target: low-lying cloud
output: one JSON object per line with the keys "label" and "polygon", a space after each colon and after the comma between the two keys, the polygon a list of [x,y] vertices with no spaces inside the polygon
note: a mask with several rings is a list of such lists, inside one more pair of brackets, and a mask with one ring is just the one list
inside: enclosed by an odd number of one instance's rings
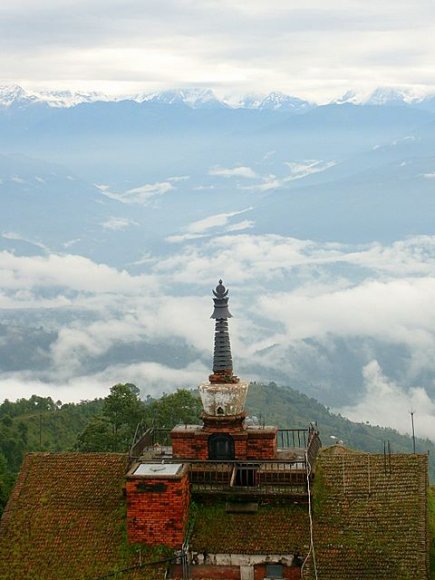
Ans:
{"label": "low-lying cloud", "polygon": [[235,166],[237,167],[230,168],[214,167],[209,170],[209,175],[214,176],[230,178],[231,177],[239,177],[243,178],[252,179],[257,177],[257,175],[253,169],[249,167],[245,166]]}
{"label": "low-lying cloud", "polygon": [[248,208],[238,211],[216,214],[215,214],[194,222],[185,227],[183,234],[169,236],[167,241],[174,242],[180,242],[197,239],[203,237],[219,228],[224,232],[230,232],[248,229],[254,225],[254,222],[247,220],[242,221],[242,222],[230,223],[232,218],[249,211],[253,208]]}
{"label": "low-lying cloud", "polygon": [[128,218],[118,217],[112,216],[100,225],[105,229],[116,231],[127,229],[132,226],[139,225],[135,221]]}
{"label": "low-lying cloud", "polygon": [[[197,240],[181,241],[164,255],[147,254],[145,259],[132,266],[135,272],[117,269],[74,254],[21,257],[8,252],[0,252],[1,280],[0,305],[13,323],[46,327],[51,333],[48,344],[36,342],[32,351],[40,366],[23,359],[22,369],[0,373],[0,390],[2,398],[59,392],[58,398],[69,400],[102,396],[114,382],[132,381],[155,393],[187,385],[194,386],[208,376],[213,336],[211,290],[221,276],[230,289],[231,335],[236,372],[248,378],[271,380],[298,387],[355,420],[366,420],[408,431],[404,417],[412,406],[419,418],[419,434],[435,439],[433,408],[435,397],[435,304],[431,298],[435,292],[435,236],[421,236],[385,245],[376,243],[360,246],[316,242],[275,235],[250,235],[246,233],[225,233]],[[249,225],[249,220],[236,222],[239,212],[215,215],[192,223],[184,233],[202,235],[217,229]],[[2,326],[3,362],[18,343],[11,324]]]}
{"label": "low-lying cloud", "polygon": [[158,182],[149,184],[145,184],[141,186],[129,189],[123,192],[115,192],[111,190],[110,186],[104,185],[97,185],[96,187],[106,196],[125,204],[134,204],[147,205],[155,198],[163,195],[175,189],[170,181],[165,181],[163,182]]}
{"label": "low-lying cloud", "polygon": [[418,387],[411,388],[407,391],[385,376],[377,360],[371,360],[363,369],[365,389],[362,399],[355,405],[341,408],[341,412],[350,419],[358,422],[367,421],[376,425],[383,425],[387,424],[400,432],[412,434],[410,411],[415,413],[416,436],[434,439],[435,410],[435,398],[430,396],[424,388]]}

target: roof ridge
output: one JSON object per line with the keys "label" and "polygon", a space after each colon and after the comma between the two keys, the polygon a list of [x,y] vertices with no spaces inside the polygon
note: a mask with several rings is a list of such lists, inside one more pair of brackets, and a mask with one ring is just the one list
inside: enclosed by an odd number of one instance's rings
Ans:
{"label": "roof ridge", "polygon": [[16,482],[10,495],[0,520],[0,533],[6,528],[13,512],[14,503],[18,501],[23,488],[29,475],[34,454],[29,453],[26,454],[23,462]]}

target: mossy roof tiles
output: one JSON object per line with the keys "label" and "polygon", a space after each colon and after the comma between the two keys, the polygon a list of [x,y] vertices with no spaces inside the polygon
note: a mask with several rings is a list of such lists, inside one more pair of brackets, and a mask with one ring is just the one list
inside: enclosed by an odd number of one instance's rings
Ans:
{"label": "mossy roof tiles", "polygon": [[[321,451],[317,461],[314,489],[314,539],[318,580],[347,580],[352,577],[376,580],[425,580],[429,578],[428,565],[429,541],[427,511],[427,467],[428,457],[424,455],[401,454],[383,455],[345,453],[336,455]],[[309,577],[314,578],[312,560]]]}
{"label": "mossy roof tiles", "polygon": [[[125,514],[123,493],[122,489],[127,465],[127,455],[103,453],[63,453],[57,454],[33,453],[26,456],[18,480],[0,524],[0,578],[27,579],[60,579],[93,578],[136,564],[136,555],[127,546],[125,539]],[[132,572],[122,577],[134,578],[136,573]],[[150,571],[149,579],[155,573]],[[163,577],[159,572],[155,577]]]}
{"label": "mossy roof tiles", "polygon": [[[352,578],[372,580],[429,580],[428,564],[429,540],[427,512],[427,455],[400,454],[387,456],[353,452],[342,447],[339,453],[321,452],[317,462],[313,495],[313,528],[318,580],[348,580]],[[307,556],[310,542],[308,505],[290,505],[260,506],[258,513],[226,513],[224,504],[215,503],[210,505],[199,504],[191,544],[193,549],[199,552],[237,554],[298,553]],[[313,561],[310,557],[303,578],[315,578]]]}
{"label": "mossy roof tiles", "polygon": [[307,553],[309,545],[309,524],[307,507],[298,505],[270,505],[260,506],[256,513],[226,513],[224,503],[214,503],[210,505],[198,504],[196,512],[195,523],[191,541],[192,549],[199,552],[217,553],[248,554]]}
{"label": "mossy roof tiles", "polygon": [[[93,578],[136,564],[138,560],[137,547],[128,547],[125,535],[125,503],[122,490],[127,466],[127,456],[118,454],[38,453],[27,456],[0,525],[0,579],[38,580]],[[333,454],[321,451],[317,461],[313,495],[315,552],[319,580],[346,580],[350,578],[376,580],[424,580],[428,579],[427,456],[406,454],[388,456],[348,453]],[[307,554],[310,540],[307,505],[262,505],[256,513],[226,513],[224,504],[216,502],[210,505],[198,504],[191,545],[194,550],[211,553],[244,553],[259,554],[294,553]],[[149,568],[124,574],[122,578],[163,578],[163,569]],[[305,577],[314,578],[313,563],[310,559]],[[143,552],[142,562],[160,558]]]}

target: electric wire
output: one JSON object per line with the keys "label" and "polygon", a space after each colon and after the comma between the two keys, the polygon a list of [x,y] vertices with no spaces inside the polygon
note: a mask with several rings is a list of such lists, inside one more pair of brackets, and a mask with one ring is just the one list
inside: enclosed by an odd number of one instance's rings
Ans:
{"label": "electric wire", "polygon": [[311,494],[310,477],[312,470],[311,465],[308,458],[308,454],[306,450],[305,455],[307,470],[307,480],[308,502],[308,506],[310,529],[310,547],[307,555],[301,567],[301,576],[303,579],[304,573],[304,568],[311,554],[312,554],[313,567],[316,580],[318,580],[316,561],[315,552],[314,542],[313,525],[312,510],[311,503]]}

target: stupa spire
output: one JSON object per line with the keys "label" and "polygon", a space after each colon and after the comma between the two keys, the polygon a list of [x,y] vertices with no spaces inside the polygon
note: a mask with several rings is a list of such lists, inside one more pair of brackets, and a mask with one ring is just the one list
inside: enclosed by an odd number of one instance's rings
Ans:
{"label": "stupa spire", "polygon": [[228,291],[223,284],[221,279],[213,293],[214,309],[211,318],[216,320],[215,327],[214,347],[213,368],[213,373],[209,378],[211,383],[237,383],[239,379],[233,375],[233,367],[228,326],[228,318],[232,317],[228,307]]}

